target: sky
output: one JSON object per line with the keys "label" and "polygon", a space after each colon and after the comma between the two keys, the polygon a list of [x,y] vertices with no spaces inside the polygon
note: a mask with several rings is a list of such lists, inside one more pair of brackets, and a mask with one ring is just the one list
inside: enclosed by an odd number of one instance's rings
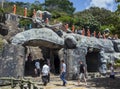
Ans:
{"label": "sky", "polygon": [[[90,9],[89,8],[94,6],[97,7],[104,8],[108,10],[115,11],[117,8],[117,3],[116,5],[115,0],[71,0],[69,1],[73,2],[73,5],[76,9],[76,13],[78,11],[82,11],[86,9]],[[36,0],[10,0],[12,1],[16,1],[29,2],[33,2]],[[46,0],[38,0],[42,3]],[[65,0],[63,0],[63,1],[64,1]]]}

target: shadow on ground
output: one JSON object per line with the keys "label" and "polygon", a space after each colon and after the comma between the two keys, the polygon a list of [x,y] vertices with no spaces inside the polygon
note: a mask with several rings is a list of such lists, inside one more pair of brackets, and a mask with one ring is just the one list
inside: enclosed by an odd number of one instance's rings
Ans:
{"label": "shadow on ground", "polygon": [[92,87],[96,87],[98,89],[103,89],[101,88],[106,89],[120,89],[120,77],[116,77],[115,79],[111,79],[107,77],[108,78],[97,78],[89,80],[87,81],[91,84],[88,84]]}

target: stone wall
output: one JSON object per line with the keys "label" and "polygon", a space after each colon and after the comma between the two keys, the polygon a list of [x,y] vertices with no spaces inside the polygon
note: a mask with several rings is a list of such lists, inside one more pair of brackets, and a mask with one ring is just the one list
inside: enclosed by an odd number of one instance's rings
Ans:
{"label": "stone wall", "polygon": [[15,78],[19,77],[23,77],[24,75],[24,53],[25,55],[24,51],[24,47],[16,45],[17,46],[8,44],[4,46],[3,49],[3,50],[0,55],[0,77],[15,77]]}

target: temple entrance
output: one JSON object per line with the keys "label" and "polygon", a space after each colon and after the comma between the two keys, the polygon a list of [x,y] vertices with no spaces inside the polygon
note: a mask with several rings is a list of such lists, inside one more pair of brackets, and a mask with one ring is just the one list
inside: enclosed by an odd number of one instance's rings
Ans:
{"label": "temple entrance", "polygon": [[91,52],[88,52],[86,56],[86,60],[87,68],[88,72],[98,72],[99,62],[100,64],[99,59],[99,52],[93,52],[95,51]]}

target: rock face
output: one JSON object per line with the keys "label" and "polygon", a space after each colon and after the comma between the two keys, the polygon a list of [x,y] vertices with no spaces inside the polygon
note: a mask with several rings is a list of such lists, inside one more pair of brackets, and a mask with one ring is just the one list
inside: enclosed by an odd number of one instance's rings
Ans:
{"label": "rock face", "polygon": [[[118,40],[101,39],[100,39],[93,37],[89,37],[83,36],[76,34],[72,34],[74,33],[70,34],[68,35],[70,36],[66,36],[65,34],[65,41],[66,44],[65,44],[67,48],[70,48],[68,49],[66,49],[66,56],[68,57],[65,57],[67,61],[66,63],[68,64],[68,72],[69,78],[73,78],[71,77],[75,75],[74,74],[79,72],[79,61],[81,60],[85,63],[87,68],[89,72],[98,72],[98,71],[102,74],[106,74],[107,70],[107,63],[115,63],[113,62],[117,59],[120,59],[119,43],[120,41]],[[72,50],[73,46],[70,47],[69,43],[73,44],[72,42],[77,42],[76,46],[77,47],[73,49]],[[113,48],[117,47],[117,51]],[[69,42],[68,41],[67,43],[68,39],[67,40],[66,38],[69,38],[69,40]],[[71,38],[74,37],[75,39]],[[95,66],[96,68],[96,69],[94,68]],[[75,69],[76,71],[76,72],[74,71]],[[60,52],[63,53],[65,52]],[[94,66],[93,68],[91,67]],[[71,50],[69,49],[71,48]],[[89,61],[90,59],[91,61]],[[91,64],[89,63],[91,62]]]}
{"label": "rock face", "polygon": [[18,28],[19,20],[19,16],[15,15],[11,13],[12,14],[5,14],[5,19],[4,24],[2,21],[0,24],[0,34],[4,36],[4,40],[5,38],[9,43],[10,41],[12,36],[16,35],[18,33],[24,31],[22,29]]}
{"label": "rock face", "polygon": [[54,32],[50,29],[46,28],[42,28],[40,29],[32,29],[19,33],[15,36],[14,36],[12,40],[12,44],[21,44],[31,46],[43,46],[44,44],[45,47],[54,48],[59,48],[63,46],[64,44],[64,40],[61,38]]}
{"label": "rock face", "polygon": [[[63,33],[62,37],[59,37],[55,32],[50,29],[46,28],[42,28],[40,29],[31,29],[27,31],[20,33],[13,37],[12,43],[17,45],[18,44],[30,45],[35,46],[37,45],[46,47],[51,48],[62,48],[59,54],[60,55],[60,59],[65,59],[67,64],[67,73],[69,78],[72,78],[75,74],[79,72],[79,61],[81,60],[85,63],[88,70],[88,72],[98,72],[98,71],[102,74],[106,74],[107,70],[107,66],[106,66],[108,62],[113,64],[115,59],[120,59],[120,53],[115,51],[114,47],[115,48],[116,46],[119,50],[119,40],[115,41],[115,40],[104,39],[100,39],[93,37],[82,36],[82,35],[71,33]],[[44,41],[47,42],[45,45]],[[115,43],[116,45],[112,44]],[[93,67],[95,66],[96,68]],[[41,41],[42,39],[42,43]],[[54,42],[54,46],[53,44]],[[39,41],[36,41],[37,40]],[[90,60],[92,61],[89,61]]]}
{"label": "rock face", "polygon": [[3,51],[0,57],[0,77],[15,77],[15,78],[19,77],[23,77],[24,75],[24,55],[25,57],[24,48],[22,46],[8,45],[8,44],[3,47]]}
{"label": "rock face", "polygon": [[39,26],[35,26],[38,28],[33,28],[23,32],[18,32],[23,30],[18,29],[17,24],[18,26],[18,20],[19,20],[17,15],[9,14],[6,15],[7,21],[4,25],[8,27],[8,34],[10,35],[5,36],[5,39],[8,39],[13,45],[6,45],[3,50],[3,52],[1,56],[1,64],[0,76],[12,76],[16,77],[19,76],[23,76],[24,70],[23,66],[24,62],[24,57],[25,53],[24,52],[24,48],[19,45],[28,46],[36,46],[48,48],[51,50],[50,54],[52,55],[51,58],[52,63],[50,64],[54,64],[55,57],[52,54],[53,49],[57,50],[57,52],[60,48],[59,55],[59,60],[64,59],[67,65],[67,74],[68,79],[72,79],[79,71],[79,61],[82,60],[86,65],[87,70],[88,68],[88,72],[98,72],[98,71],[102,74],[106,74],[107,69],[106,65],[108,64],[106,63],[115,63],[113,62],[117,59],[120,59],[120,40],[114,40],[104,39],[92,37],[83,36],[79,34],[71,33],[71,31],[65,32],[67,31],[63,31],[62,26],[62,24],[50,25],[44,22],[47,16],[49,18],[51,17],[51,14],[47,12],[43,12],[46,13],[47,14],[44,14],[46,17],[43,18],[38,17],[42,12],[40,11],[38,11],[36,17],[32,19],[34,23],[35,23]]}

